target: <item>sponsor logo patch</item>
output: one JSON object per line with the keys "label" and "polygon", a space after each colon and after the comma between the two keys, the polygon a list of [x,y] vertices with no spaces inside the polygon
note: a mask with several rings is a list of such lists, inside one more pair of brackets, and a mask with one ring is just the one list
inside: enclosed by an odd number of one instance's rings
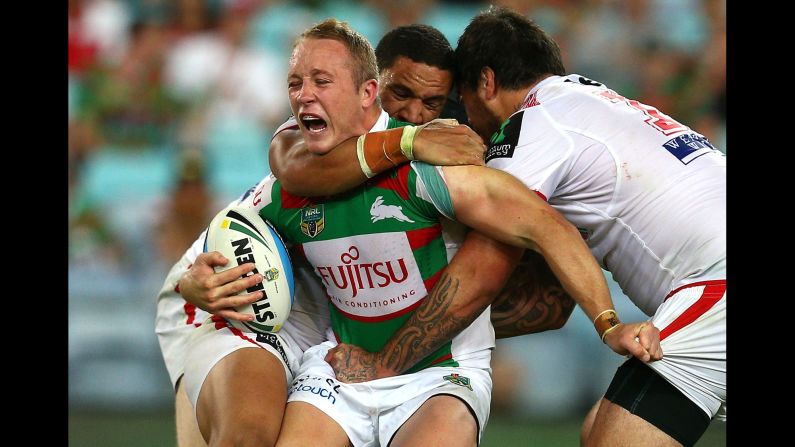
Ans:
{"label": "sponsor logo patch", "polygon": [[331,304],[340,311],[346,313],[347,318],[378,318],[397,312],[406,311],[427,295],[424,281],[404,231],[359,235],[349,239],[339,239],[321,242],[315,241],[306,242],[303,246],[306,257],[314,267],[314,273],[322,282]]}
{"label": "sponsor logo patch", "polygon": [[347,293],[349,288],[352,292],[352,297],[356,297],[360,289],[377,289],[387,288],[391,285],[403,283],[409,276],[409,271],[407,267],[405,258],[381,261],[373,263],[356,263],[360,256],[359,249],[355,246],[351,246],[348,251],[340,256],[341,265],[327,266],[319,265],[315,267],[317,274],[329,288],[332,284],[339,290]]}
{"label": "sponsor logo patch", "polygon": [[520,107],[520,109],[522,109],[534,107],[540,105],[540,103],[537,98],[537,92],[534,92],[526,98],[526,99]]}
{"label": "sponsor logo patch", "polygon": [[325,228],[324,205],[320,204],[321,205],[306,207],[301,210],[301,219],[300,226],[302,233],[311,238],[316,237]]}
{"label": "sponsor logo patch", "polygon": [[462,376],[456,373],[451,374],[443,377],[443,379],[448,381],[456,385],[462,386],[472,390],[472,385],[471,387],[470,381],[468,377]]}
{"label": "sponsor logo patch", "polygon": [[303,376],[293,381],[291,388],[288,391],[289,394],[300,392],[308,392],[317,395],[322,398],[329,400],[332,404],[336,404],[336,397],[340,392],[340,385],[336,383],[333,379],[328,378],[324,379],[316,376]]}
{"label": "sponsor logo patch", "polygon": [[667,150],[684,164],[688,164],[697,158],[711,152],[717,150],[708,140],[707,138],[698,134],[692,133],[675,137],[663,144],[663,147]]}
{"label": "sponsor logo patch", "polygon": [[514,153],[515,148],[518,142],[524,112],[520,111],[501,124],[500,128],[491,138],[489,142],[490,144],[485,157],[486,164],[491,160],[497,158],[512,158]]}

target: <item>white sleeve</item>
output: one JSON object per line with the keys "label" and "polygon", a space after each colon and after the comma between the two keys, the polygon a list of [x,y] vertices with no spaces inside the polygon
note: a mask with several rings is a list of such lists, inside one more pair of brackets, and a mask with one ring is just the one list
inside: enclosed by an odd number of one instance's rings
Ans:
{"label": "white sleeve", "polygon": [[542,105],[520,111],[513,115],[509,119],[491,139],[486,156],[487,166],[507,172],[515,176],[530,188],[540,193],[548,200],[559,185],[563,177],[563,170],[566,162],[573,152],[573,142],[556,124],[548,115]]}
{"label": "white sleeve", "polygon": [[206,234],[206,229],[199,236],[176,263],[172,267],[166,277],[158,295],[158,301],[166,299],[182,298],[178,291],[176,290],[176,286],[182,276],[189,268],[195,260],[203,251]]}
{"label": "white sleeve", "polygon": [[264,207],[272,202],[271,194],[273,186],[277,180],[273,174],[270,174],[264,178],[254,187],[241,197],[238,206],[250,208],[258,212]]}

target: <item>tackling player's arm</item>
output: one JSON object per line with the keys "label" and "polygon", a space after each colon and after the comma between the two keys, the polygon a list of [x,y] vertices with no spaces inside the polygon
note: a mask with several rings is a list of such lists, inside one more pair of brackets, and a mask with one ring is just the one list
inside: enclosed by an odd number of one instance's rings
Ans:
{"label": "tackling player's arm", "polygon": [[[433,175],[436,169],[426,170],[425,184],[428,188],[437,192],[437,209],[447,209],[451,217],[491,237],[516,246],[533,249],[541,253],[564,288],[592,320],[613,306],[603,274],[576,229],[557,212],[513,176],[491,168],[460,166],[444,168],[445,180]],[[468,306],[453,306],[458,295],[467,290],[461,287],[463,279],[474,275],[464,265],[458,274],[451,263],[427,299],[387,343],[379,353],[368,353],[351,345],[337,345],[326,357],[340,380],[356,382],[400,374],[468,326],[485,306],[488,300],[483,297],[460,301]],[[616,352],[623,355],[630,353],[645,362],[661,358],[662,354],[659,344],[659,331],[649,323],[617,324],[609,332],[602,332],[604,341]],[[468,262],[478,265],[487,265],[483,258],[477,256]]]}
{"label": "tackling player's arm", "polygon": [[334,149],[323,155],[316,155],[309,152],[299,129],[295,128],[279,132],[272,140],[269,151],[269,162],[272,173],[280,180],[284,189],[293,194],[306,197],[326,195],[332,195],[352,188],[362,183],[367,179],[356,160],[356,137],[344,141]]}
{"label": "tackling player's arm", "polygon": [[510,337],[561,328],[568,319],[575,304],[538,253],[528,250],[517,267],[518,261],[524,250],[495,241],[473,230],[469,232],[463,244],[448,265],[427,298],[378,353],[371,353],[355,346],[342,343],[331,349],[326,357],[340,381],[359,382],[397,375],[408,369],[467,327],[491,304],[491,318],[497,338]]}
{"label": "tackling player's arm", "polygon": [[537,253],[526,254],[521,272],[515,271],[513,276],[514,282],[504,289],[505,283],[522,255],[522,249],[505,245],[484,236],[476,231],[470,231],[463,245],[453,258],[427,298],[398,330],[378,353],[369,353],[355,346],[341,344],[330,350],[326,358],[341,381],[356,382],[397,375],[407,370],[472,323],[490,303],[494,313],[496,296],[497,318],[492,317],[497,335],[512,336],[559,328],[565,323],[573,308],[573,301],[562,289],[552,273]]}
{"label": "tackling player's arm", "polygon": [[[457,220],[498,240],[516,246],[535,249],[543,256],[562,285],[592,321],[601,321],[600,317],[614,308],[603,273],[576,229],[561,215],[518,180],[509,174],[490,168],[467,166],[443,167],[446,186]],[[659,345],[659,331],[649,323],[621,324],[614,321],[608,329],[599,324],[596,329],[611,349],[622,355],[631,354],[645,362],[659,359],[662,355]]]}
{"label": "tackling player's arm", "polygon": [[[272,172],[281,182],[284,189],[292,194],[308,197],[341,193],[361,184],[367,179],[360,156],[357,152],[358,136],[346,140],[324,155],[313,154],[308,151],[299,130],[295,128],[281,131],[272,140],[269,152],[269,161]],[[415,133],[412,145],[412,157],[436,165],[454,165],[465,164],[484,165],[483,154],[485,146],[479,136],[467,126],[433,121]],[[374,175],[407,161],[406,156],[401,156],[400,139],[404,130],[413,126],[399,128],[370,133],[362,140],[363,150],[368,151],[367,159],[387,160],[383,154],[392,154],[386,163],[371,162],[367,167]]]}

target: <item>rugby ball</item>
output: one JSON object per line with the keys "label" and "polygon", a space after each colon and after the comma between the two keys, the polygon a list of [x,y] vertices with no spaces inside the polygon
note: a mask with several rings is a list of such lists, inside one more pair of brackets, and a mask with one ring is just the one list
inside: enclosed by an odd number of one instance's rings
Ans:
{"label": "rugby ball", "polygon": [[230,261],[226,266],[215,266],[217,273],[248,263],[253,262],[256,268],[246,276],[257,273],[262,274],[264,278],[262,282],[239,294],[249,293],[261,290],[265,293],[262,298],[251,304],[236,307],[237,312],[253,315],[255,320],[244,322],[229,320],[233,326],[246,332],[267,333],[279,331],[288,317],[294,300],[295,289],[293,271],[287,250],[281,238],[271,225],[267,222],[252,209],[228,207],[214,217],[208,228],[204,246],[204,252],[218,251]]}

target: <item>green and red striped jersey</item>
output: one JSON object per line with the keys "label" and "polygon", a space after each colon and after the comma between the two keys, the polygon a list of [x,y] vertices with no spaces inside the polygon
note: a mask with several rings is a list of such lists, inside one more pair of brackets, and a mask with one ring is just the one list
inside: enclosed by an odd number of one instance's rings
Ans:
{"label": "green and red striped jersey", "polygon": [[[445,203],[436,196],[447,194],[438,184],[430,185],[423,179],[435,173],[434,167],[413,162],[375,177],[356,189],[336,196],[307,198],[295,196],[283,190],[279,181],[272,175],[262,181],[242,205],[254,207],[262,217],[273,225],[289,245],[308,260],[325,288],[330,310],[332,328],[338,341],[353,344],[372,352],[378,351],[426,298],[446,267],[455,250],[449,250],[443,236],[442,221],[446,219],[434,203]],[[488,308],[475,322],[453,339],[422,360],[407,372],[413,372],[432,365],[489,367],[490,349],[494,347],[494,334]],[[390,119],[390,125],[400,124]]]}

